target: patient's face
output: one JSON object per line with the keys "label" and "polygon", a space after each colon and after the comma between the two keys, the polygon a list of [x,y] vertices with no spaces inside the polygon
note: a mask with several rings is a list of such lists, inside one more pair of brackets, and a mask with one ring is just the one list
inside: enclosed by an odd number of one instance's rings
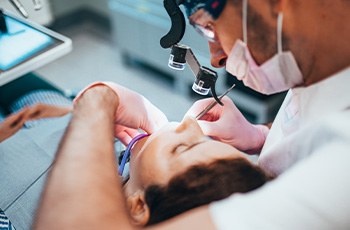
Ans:
{"label": "patient's face", "polygon": [[183,172],[191,166],[202,163],[209,163],[215,160],[220,159],[243,158],[243,154],[231,146],[211,139],[204,135],[195,119],[187,117],[180,123],[170,123],[165,127],[148,137],[142,139],[133,147],[130,162],[130,179],[128,182],[129,186],[136,187],[139,189],[143,189],[152,184],[167,184],[174,175]]}

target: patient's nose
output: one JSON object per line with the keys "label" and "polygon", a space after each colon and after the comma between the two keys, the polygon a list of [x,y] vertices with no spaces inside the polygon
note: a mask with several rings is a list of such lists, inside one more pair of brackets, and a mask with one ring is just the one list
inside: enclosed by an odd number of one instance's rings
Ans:
{"label": "patient's nose", "polygon": [[188,116],[186,116],[179,125],[176,129],[176,133],[177,132],[181,133],[182,132],[190,134],[192,136],[202,136],[204,135],[199,125],[195,119],[195,118]]}

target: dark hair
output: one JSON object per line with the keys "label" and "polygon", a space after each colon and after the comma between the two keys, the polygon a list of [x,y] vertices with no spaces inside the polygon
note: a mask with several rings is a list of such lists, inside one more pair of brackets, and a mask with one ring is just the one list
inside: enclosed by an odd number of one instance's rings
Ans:
{"label": "dark hair", "polygon": [[237,158],[239,159],[222,160],[224,159],[217,160],[208,164],[195,165],[183,173],[172,178],[168,184],[164,186],[154,185],[148,187],[145,192],[145,199],[150,211],[150,218],[147,225],[152,225],[171,218],[186,211],[227,197],[234,193],[243,193],[251,191],[261,186],[269,180],[265,173],[257,166],[245,159]]}

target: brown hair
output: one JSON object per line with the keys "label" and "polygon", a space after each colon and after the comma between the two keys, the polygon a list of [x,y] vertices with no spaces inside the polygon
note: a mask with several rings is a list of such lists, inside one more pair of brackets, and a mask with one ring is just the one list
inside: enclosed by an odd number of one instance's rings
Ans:
{"label": "brown hair", "polygon": [[239,159],[224,160],[220,159],[208,164],[197,165],[192,167],[185,172],[172,178],[166,186],[153,185],[147,188],[145,194],[146,202],[150,210],[150,218],[147,225],[155,224],[168,219],[189,210],[227,197],[234,193],[245,193],[253,190],[261,186],[270,179],[265,174],[258,166],[254,165],[247,160],[239,158]]}

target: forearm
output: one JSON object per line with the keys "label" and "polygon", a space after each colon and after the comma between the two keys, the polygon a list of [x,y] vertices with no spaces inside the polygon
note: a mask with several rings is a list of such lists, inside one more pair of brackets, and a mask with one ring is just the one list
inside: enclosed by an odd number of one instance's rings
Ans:
{"label": "forearm", "polygon": [[120,185],[120,181],[117,174],[117,168],[113,149],[114,105],[103,100],[96,100],[96,102],[91,103],[87,106],[78,103],[73,114],[73,118],[67,130],[56,157],[55,163],[50,173],[35,226],[36,229],[68,229],[72,228],[85,229],[104,229],[110,227],[123,225],[128,227],[128,218]]}

